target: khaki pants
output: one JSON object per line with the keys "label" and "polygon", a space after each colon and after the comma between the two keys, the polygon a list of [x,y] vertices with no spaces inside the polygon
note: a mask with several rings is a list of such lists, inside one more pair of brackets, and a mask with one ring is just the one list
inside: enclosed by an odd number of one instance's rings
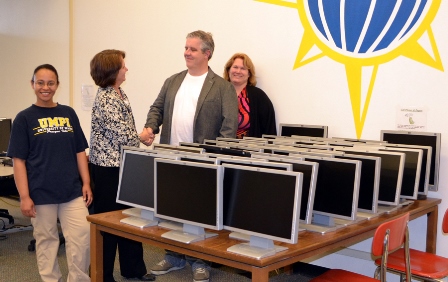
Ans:
{"label": "khaki pants", "polygon": [[65,240],[66,255],[69,272],[67,282],[90,281],[88,270],[90,263],[90,226],[86,218],[88,211],[82,196],[69,202],[61,204],[36,205],[36,217],[31,219],[32,224],[34,229],[33,234],[36,241],[36,253],[39,272],[42,280],[46,282],[63,281],[57,259],[57,255],[59,247],[59,238],[57,224],[57,219],[59,219]]}

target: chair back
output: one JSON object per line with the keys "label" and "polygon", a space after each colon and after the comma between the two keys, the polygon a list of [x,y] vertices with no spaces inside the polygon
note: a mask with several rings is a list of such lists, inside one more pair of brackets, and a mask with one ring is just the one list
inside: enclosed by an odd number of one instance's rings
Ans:
{"label": "chair back", "polygon": [[377,228],[373,238],[372,247],[372,254],[377,257],[382,256],[381,270],[380,277],[381,281],[386,281],[386,274],[387,258],[388,254],[400,249],[403,245],[405,249],[406,277],[406,281],[410,282],[411,276],[410,267],[408,229],[407,225],[409,220],[409,212],[397,218],[382,224]]}
{"label": "chair back", "polygon": [[445,212],[443,219],[442,226],[442,230],[444,233],[448,233],[448,208]]}

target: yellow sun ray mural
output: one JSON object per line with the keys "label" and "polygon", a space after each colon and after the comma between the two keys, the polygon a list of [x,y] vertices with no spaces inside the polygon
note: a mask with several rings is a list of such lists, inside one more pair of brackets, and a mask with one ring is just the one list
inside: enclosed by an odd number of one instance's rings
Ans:
{"label": "yellow sun ray mural", "polygon": [[[294,2],[278,0],[254,0],[256,1],[296,9],[304,29],[301,43],[292,69],[300,68],[325,56],[345,65],[346,74],[352,109],[353,117],[357,138],[361,137],[379,66],[401,56],[408,58],[438,70],[444,71],[434,35],[430,26],[441,4],[441,0],[372,0],[368,1],[350,0],[298,0]],[[365,101],[362,101],[362,83],[364,75],[370,75]],[[429,51],[417,41],[425,34],[430,42]],[[310,52],[315,46],[322,52],[311,56]],[[362,72],[366,67],[373,68],[371,72]]]}

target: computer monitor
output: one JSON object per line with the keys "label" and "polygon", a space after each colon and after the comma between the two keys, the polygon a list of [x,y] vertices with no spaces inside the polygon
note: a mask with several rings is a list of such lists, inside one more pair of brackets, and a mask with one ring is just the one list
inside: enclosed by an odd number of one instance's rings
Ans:
{"label": "computer monitor", "polygon": [[385,141],[376,140],[364,139],[349,138],[341,137],[330,137],[335,140],[340,140],[349,142],[362,143],[385,143]]}
{"label": "computer monitor", "polygon": [[191,155],[193,154],[186,155],[180,154],[179,159],[179,160],[184,161],[196,162],[210,164],[217,164],[217,160],[216,158],[212,158],[204,154],[199,154]]}
{"label": "computer monitor", "polygon": [[186,142],[179,142],[179,146],[183,146],[192,147],[199,148],[200,143]]}
{"label": "computer monitor", "polygon": [[[311,224],[312,220],[312,216],[316,184],[318,172],[318,168],[319,164],[315,162],[305,161],[300,158],[296,158],[289,156],[284,157],[282,156],[273,155],[269,156],[264,156],[265,159],[270,162],[292,164],[292,171],[304,173],[303,174],[301,204],[300,214],[299,218],[301,223],[307,224]],[[257,157],[257,155],[252,155],[253,159]]]}
{"label": "computer monitor", "polygon": [[363,213],[376,214],[378,211],[378,199],[379,187],[381,164],[381,157],[359,155],[353,154],[345,153],[342,155],[336,155],[335,158],[340,158],[357,160],[362,162],[361,169],[361,176],[360,181],[358,201],[358,206],[357,208],[359,216],[359,212]]}
{"label": "computer monitor", "polygon": [[259,259],[269,256],[287,248],[275,245],[272,240],[294,244],[298,241],[298,228],[301,197],[302,173],[228,164],[223,164],[224,170],[224,229],[250,235],[250,242],[235,245],[229,248],[228,251]]}
{"label": "computer monitor", "polygon": [[177,145],[159,144],[154,144],[153,147],[154,150],[159,150],[157,149],[166,150],[178,151],[183,152],[196,153],[200,154],[205,152],[205,150],[199,147],[186,146],[182,145],[176,146]]}
{"label": "computer monitor", "polygon": [[398,206],[400,203],[400,197],[403,174],[405,159],[406,154],[397,152],[389,152],[365,149],[354,147],[350,147],[346,148],[342,147],[336,149],[351,154],[365,155],[370,156],[381,157],[381,165],[379,189],[378,200],[378,204],[389,206]]}
{"label": "computer monitor", "polygon": [[232,149],[219,146],[203,144],[201,144],[200,147],[204,149],[206,154],[207,153],[220,154],[236,156],[245,157],[250,157],[251,153],[247,151],[244,150]]}
{"label": "computer monitor", "polygon": [[217,141],[221,141],[230,142],[239,143],[242,139],[233,138],[223,137],[217,137],[216,139]]}
{"label": "computer monitor", "polygon": [[178,156],[171,155],[155,154],[151,151],[132,147],[122,146],[121,159],[119,174],[119,180],[118,189],[115,202],[130,206],[135,208],[123,210],[123,213],[130,216],[121,220],[121,222],[141,228],[158,224],[158,220],[154,216],[154,159],[159,158],[164,158],[177,159]]}
{"label": "computer monitor", "polygon": [[9,142],[11,130],[11,119],[0,119],[0,156],[6,156],[6,153],[8,149]]}
{"label": "computer monitor", "polygon": [[259,160],[252,158],[241,159],[229,158],[221,157],[216,159],[216,163],[219,165],[228,164],[240,165],[245,166],[256,167],[270,169],[276,169],[286,171],[292,171],[292,164],[287,163],[271,162]]}
{"label": "computer monitor", "polygon": [[381,130],[381,135],[380,139],[389,143],[414,145],[431,146],[432,148],[431,164],[430,168],[429,189],[431,191],[438,191],[439,176],[441,137],[441,133],[423,132],[411,132],[403,131],[385,130]]}
{"label": "computer monitor", "polygon": [[320,125],[314,125],[294,124],[290,124],[280,123],[279,126],[279,135],[282,136],[289,136],[296,135],[303,136],[320,137],[324,137],[324,138],[328,137],[328,126]]}
{"label": "computer monitor", "polygon": [[382,146],[393,148],[401,148],[420,149],[423,151],[421,168],[419,184],[418,193],[419,197],[423,198],[427,195],[428,191],[430,174],[431,163],[432,151],[432,147],[430,146],[411,145],[386,143]]}
{"label": "computer monitor", "polygon": [[400,197],[404,199],[417,199],[418,192],[419,188],[421,171],[422,164],[423,150],[419,149],[401,148],[386,147],[378,150],[380,151],[401,152],[405,153],[405,160],[403,172],[403,178],[401,188]]}
{"label": "computer monitor", "polygon": [[161,159],[155,159],[154,197],[155,205],[155,214],[157,217],[182,223],[183,227],[183,231],[173,230],[163,233],[161,237],[185,243],[189,243],[198,241],[218,235],[215,233],[206,233],[204,228],[218,230],[222,229],[223,220],[222,213],[222,185],[223,181],[222,166],[217,165],[175,160]]}
{"label": "computer monitor", "polygon": [[[224,146],[226,147],[233,150],[239,150],[251,153],[256,152],[262,152],[263,150],[263,149],[257,146],[250,146],[238,143],[239,144],[235,143],[235,145]],[[220,146],[222,145],[217,145]]]}
{"label": "computer monitor", "polygon": [[349,220],[353,221],[357,219],[357,213],[359,189],[361,172],[361,161],[348,159],[344,159],[320,157],[305,156],[304,160],[319,163],[313,209],[313,224],[322,225],[330,227],[335,226],[335,219]]}
{"label": "computer monitor", "polygon": [[288,156],[288,155],[297,153],[304,152],[308,151],[308,148],[298,148],[290,146],[281,146],[278,148],[264,148],[263,151],[265,153],[272,153],[272,154]]}

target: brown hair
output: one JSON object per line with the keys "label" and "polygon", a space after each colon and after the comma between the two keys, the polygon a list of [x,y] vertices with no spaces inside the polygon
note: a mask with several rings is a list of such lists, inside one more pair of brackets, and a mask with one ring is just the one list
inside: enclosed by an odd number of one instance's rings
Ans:
{"label": "brown hair", "polygon": [[250,86],[256,86],[257,82],[255,75],[256,75],[255,69],[254,65],[251,60],[246,54],[242,53],[236,53],[229,59],[225,65],[224,70],[223,78],[228,81],[230,81],[229,74],[228,74],[230,69],[234,62],[238,58],[243,60],[243,64],[248,70],[249,74],[248,83],[246,83]]}
{"label": "brown hair", "polygon": [[210,54],[208,59],[209,61],[212,57],[214,50],[214,41],[211,33],[209,32],[205,32],[201,30],[197,30],[188,34],[186,38],[198,38],[202,41],[201,48],[202,53],[205,53],[206,49],[210,51]]}
{"label": "brown hair", "polygon": [[95,84],[99,86],[104,88],[115,84],[118,73],[122,66],[122,61],[125,57],[125,52],[120,50],[115,50],[112,49],[108,50],[104,50],[95,55],[90,62],[90,73],[92,78],[95,82]]}

